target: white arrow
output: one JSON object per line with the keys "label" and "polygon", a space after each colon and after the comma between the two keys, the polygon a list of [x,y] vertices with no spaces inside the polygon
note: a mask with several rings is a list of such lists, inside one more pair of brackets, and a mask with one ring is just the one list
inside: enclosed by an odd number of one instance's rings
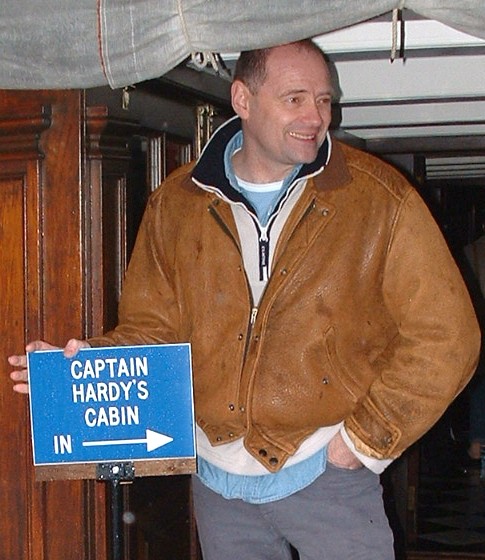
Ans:
{"label": "white arrow", "polygon": [[146,438],[126,440],[111,440],[91,441],[83,442],[83,446],[89,447],[90,446],[124,445],[129,444],[141,444],[146,443],[148,453],[173,441],[172,437],[147,429],[146,430]]}

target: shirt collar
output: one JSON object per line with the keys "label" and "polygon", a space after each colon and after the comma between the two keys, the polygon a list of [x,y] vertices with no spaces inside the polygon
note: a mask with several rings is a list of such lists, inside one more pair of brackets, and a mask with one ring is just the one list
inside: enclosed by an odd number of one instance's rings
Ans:
{"label": "shirt collar", "polygon": [[[240,150],[243,144],[243,133],[240,129],[228,142],[224,154],[224,162],[225,174],[232,187],[239,192],[241,192],[241,188],[239,185],[233,169],[232,160],[233,155],[239,150]],[[285,178],[281,188],[281,192],[285,191],[293,181],[301,169],[303,164],[299,164],[294,166],[292,170]]]}

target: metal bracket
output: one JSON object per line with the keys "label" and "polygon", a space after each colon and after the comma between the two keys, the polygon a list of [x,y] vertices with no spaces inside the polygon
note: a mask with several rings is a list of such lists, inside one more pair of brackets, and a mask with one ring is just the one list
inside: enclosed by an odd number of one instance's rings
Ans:
{"label": "metal bracket", "polygon": [[101,463],[96,466],[96,478],[100,481],[109,481],[115,483],[125,483],[132,482],[135,477],[135,467],[133,462],[124,462],[120,463]]}
{"label": "metal bracket", "polygon": [[96,477],[98,481],[105,481],[110,483],[111,513],[111,534],[112,538],[111,547],[112,556],[113,560],[122,560],[125,556],[123,549],[123,523],[122,519],[123,511],[123,493],[120,487],[121,484],[131,483],[135,477],[135,468],[133,462],[113,462],[109,463],[100,463],[96,465]]}

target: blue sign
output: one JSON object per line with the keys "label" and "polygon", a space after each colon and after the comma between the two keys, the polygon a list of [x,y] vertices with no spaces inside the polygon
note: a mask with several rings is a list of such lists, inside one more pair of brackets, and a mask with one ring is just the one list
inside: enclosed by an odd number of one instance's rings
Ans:
{"label": "blue sign", "polygon": [[186,344],[81,349],[74,358],[65,358],[61,350],[32,352],[27,355],[28,363],[34,466],[93,462],[97,463],[141,460],[195,458],[195,431],[190,344]]}

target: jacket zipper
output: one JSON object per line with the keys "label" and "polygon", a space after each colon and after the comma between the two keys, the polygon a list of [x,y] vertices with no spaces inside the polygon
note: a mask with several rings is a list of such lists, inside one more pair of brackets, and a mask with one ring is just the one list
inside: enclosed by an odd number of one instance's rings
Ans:
{"label": "jacket zipper", "polygon": [[249,346],[253,328],[256,321],[257,316],[258,312],[258,307],[252,307],[251,310],[248,325],[245,344],[243,355],[243,364],[245,363],[247,354],[249,349]]}
{"label": "jacket zipper", "polygon": [[[252,329],[254,325],[257,315],[258,311],[258,307],[253,305],[253,300],[251,290],[248,284],[246,273],[245,275],[247,288],[248,292],[249,300],[251,308],[247,331],[242,363],[244,364],[247,355]],[[223,230],[232,240],[236,246],[238,250],[239,254],[241,254],[241,251],[237,241],[230,230],[214,208],[211,206],[209,206],[209,211],[219,225]]]}
{"label": "jacket zipper", "polygon": [[251,310],[250,321],[250,323],[251,329],[253,325],[254,326],[258,312],[258,307],[253,307]]}

